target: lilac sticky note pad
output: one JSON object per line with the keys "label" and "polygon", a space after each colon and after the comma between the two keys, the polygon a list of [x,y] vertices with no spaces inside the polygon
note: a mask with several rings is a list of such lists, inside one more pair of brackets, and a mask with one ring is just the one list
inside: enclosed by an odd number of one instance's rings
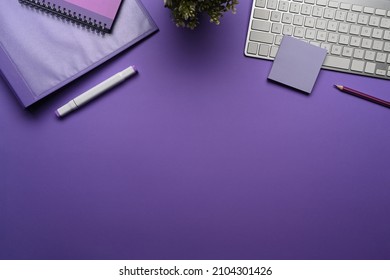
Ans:
{"label": "lilac sticky note pad", "polygon": [[312,93],[311,92],[327,53],[325,49],[315,46],[295,38],[288,36],[284,36],[276,56],[270,73],[268,79],[273,80],[292,87],[308,93]]}

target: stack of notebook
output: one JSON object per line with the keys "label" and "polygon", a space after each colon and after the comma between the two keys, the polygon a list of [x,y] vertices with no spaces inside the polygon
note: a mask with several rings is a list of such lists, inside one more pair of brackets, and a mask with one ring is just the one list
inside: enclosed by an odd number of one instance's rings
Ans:
{"label": "stack of notebook", "polygon": [[[1,73],[8,82],[24,106],[27,107],[89,71],[144,38],[158,30],[156,25],[142,4],[139,0],[19,0],[5,0],[0,2],[0,67]],[[20,3],[29,1],[29,5]],[[97,29],[106,32],[96,32]]]}

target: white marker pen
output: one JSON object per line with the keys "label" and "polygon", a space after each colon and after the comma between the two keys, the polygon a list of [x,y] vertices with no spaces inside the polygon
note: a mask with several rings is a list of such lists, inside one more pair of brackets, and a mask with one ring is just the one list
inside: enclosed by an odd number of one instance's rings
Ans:
{"label": "white marker pen", "polygon": [[62,117],[73,111],[77,109],[81,106],[85,104],[99,96],[106,91],[126,80],[128,78],[137,73],[135,66],[130,66],[124,70],[112,76],[94,87],[78,96],[67,103],[55,111],[55,112],[58,117]]}

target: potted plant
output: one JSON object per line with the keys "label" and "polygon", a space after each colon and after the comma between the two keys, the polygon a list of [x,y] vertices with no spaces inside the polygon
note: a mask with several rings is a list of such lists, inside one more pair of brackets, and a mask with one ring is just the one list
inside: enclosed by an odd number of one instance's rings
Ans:
{"label": "potted plant", "polygon": [[177,26],[183,27],[187,27],[193,29],[199,24],[199,14],[206,13],[209,17],[211,22],[216,24],[220,24],[220,19],[226,11],[231,11],[235,13],[235,8],[238,3],[238,0],[164,0],[164,5],[171,10],[172,14],[173,20]]}

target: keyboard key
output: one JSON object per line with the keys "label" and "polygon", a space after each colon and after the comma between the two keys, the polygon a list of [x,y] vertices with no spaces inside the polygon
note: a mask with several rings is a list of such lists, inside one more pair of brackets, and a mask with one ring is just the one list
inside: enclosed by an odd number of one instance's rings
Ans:
{"label": "keyboard key", "polygon": [[353,37],[355,36],[351,37],[350,45],[355,47],[359,47],[361,43],[361,38],[359,37]]}
{"label": "keyboard key", "polygon": [[306,4],[302,4],[301,9],[301,14],[304,15],[310,15],[311,13],[312,6],[311,8],[311,6]]}
{"label": "keyboard key", "polygon": [[359,5],[352,5],[352,11],[361,12],[363,11],[363,7]]}
{"label": "keyboard key", "polygon": [[280,34],[282,31],[282,24],[278,23],[273,23],[272,25],[271,32],[276,34]]}
{"label": "keyboard key", "polygon": [[302,27],[295,27],[294,30],[294,36],[300,38],[302,38],[304,35],[305,29]]}
{"label": "keyboard key", "polygon": [[385,30],[384,33],[383,39],[388,40],[390,40],[390,31],[389,30]]}
{"label": "keyboard key", "polygon": [[310,44],[315,46],[320,47],[320,43],[315,41],[310,41]]}
{"label": "keyboard key", "polygon": [[293,26],[289,25],[284,25],[283,27],[282,34],[285,35],[290,35],[290,37],[293,33]]}
{"label": "keyboard key", "polygon": [[316,30],[312,29],[306,29],[305,38],[310,39],[315,39],[316,34]]}
{"label": "keyboard key", "polygon": [[361,47],[363,48],[370,49],[372,46],[373,41],[371,39],[363,38],[362,41]]}
{"label": "keyboard key", "polygon": [[296,25],[301,26],[303,25],[304,17],[300,15],[295,15],[293,20],[293,24]]}
{"label": "keyboard key", "polygon": [[274,22],[280,22],[281,18],[281,12],[277,11],[273,11],[271,12],[271,16],[270,20]]}
{"label": "keyboard key", "polygon": [[383,49],[384,43],[383,41],[375,40],[373,42],[372,49],[380,51],[384,50]]}
{"label": "keyboard key", "polygon": [[382,18],[381,20],[380,27],[385,28],[390,28],[390,19],[388,18]]}
{"label": "keyboard key", "polygon": [[360,35],[361,27],[357,25],[351,25],[350,29],[349,33],[350,31],[350,34],[355,35]]}
{"label": "keyboard key", "polygon": [[339,35],[336,33],[329,33],[328,36],[328,42],[335,43],[339,42],[338,41]]}
{"label": "keyboard key", "polygon": [[249,42],[248,44],[247,53],[255,55],[257,54],[258,44],[253,42]]}
{"label": "keyboard key", "polygon": [[315,4],[315,0],[304,0],[304,3],[310,4],[314,5],[312,4]]}
{"label": "keyboard key", "polygon": [[326,6],[327,4],[327,0],[318,0],[316,1],[317,5],[322,6]]}
{"label": "keyboard key", "polygon": [[368,73],[372,74],[375,73],[376,64],[371,62],[367,62],[365,68],[365,72]]}
{"label": "keyboard key", "polygon": [[349,12],[347,14],[346,21],[352,23],[356,23],[356,22],[358,18],[358,14],[357,13]]}
{"label": "keyboard key", "polygon": [[386,14],[386,10],[380,9],[376,9],[375,12],[376,15],[385,16]]}
{"label": "keyboard key", "polygon": [[386,74],[387,69],[387,66],[384,64],[377,64],[376,67],[376,71],[379,70],[384,70]]}
{"label": "keyboard key", "polygon": [[249,40],[252,41],[263,43],[265,43],[272,44],[274,40],[274,35],[272,34],[267,33],[263,32],[251,31],[250,33]]}
{"label": "keyboard key", "polygon": [[372,32],[372,28],[364,26],[363,28],[362,26],[361,35],[361,36],[368,37],[370,37]]}
{"label": "keyboard key", "polygon": [[374,38],[381,39],[383,36],[383,29],[374,28],[373,30],[372,37]]}
{"label": "keyboard key", "polygon": [[340,3],[340,9],[346,10],[350,10],[351,8],[351,4],[347,3]]}
{"label": "keyboard key", "polygon": [[373,51],[367,50],[365,53],[365,57],[363,57],[367,60],[373,61],[375,59],[376,53]]}
{"label": "keyboard key", "polygon": [[340,69],[348,70],[350,65],[350,59],[339,57],[332,56],[328,55],[325,60],[323,65],[325,66],[332,67]]}
{"label": "keyboard key", "polygon": [[384,76],[386,75],[386,71],[382,69],[377,69],[376,72],[377,75]]}
{"label": "keyboard key", "polygon": [[334,21],[329,21],[327,26],[327,30],[334,31],[336,31],[338,27],[338,23]]}
{"label": "keyboard key", "polygon": [[364,25],[368,24],[369,18],[369,16],[364,14],[359,14],[358,17],[358,23]]}
{"label": "keyboard key", "polygon": [[339,4],[338,2],[334,1],[329,1],[328,3],[328,7],[337,8],[338,8]]}
{"label": "keyboard key", "polygon": [[326,8],[324,11],[324,18],[331,19],[333,19],[335,14],[335,10],[333,9]]}
{"label": "keyboard key", "polygon": [[261,44],[259,50],[258,54],[261,56],[268,56],[270,48],[270,46],[268,45]]}
{"label": "keyboard key", "polygon": [[364,50],[360,49],[356,49],[355,48],[353,57],[358,59],[362,59],[364,56]]}
{"label": "keyboard key", "polygon": [[256,0],[256,4],[254,4],[258,7],[264,8],[266,4],[266,0]]}
{"label": "keyboard key", "polygon": [[271,23],[269,22],[257,20],[253,20],[252,23],[252,29],[256,30],[263,31],[267,32],[270,31],[271,25]]}
{"label": "keyboard key", "polygon": [[352,60],[351,69],[351,70],[361,72],[364,70],[364,65],[365,65],[364,61],[358,60]]}
{"label": "keyboard key", "polygon": [[259,19],[268,20],[270,15],[270,11],[263,9],[256,9],[255,8],[253,17]]}
{"label": "keyboard key", "polygon": [[340,21],[344,21],[346,19],[347,13],[346,11],[341,10],[337,10],[335,14],[335,15],[334,19]]}
{"label": "keyboard key", "polygon": [[273,10],[275,10],[277,7],[278,1],[276,0],[268,0],[267,3],[267,8]]}
{"label": "keyboard key", "polygon": [[386,62],[387,53],[386,55],[386,53],[377,53],[376,57],[376,61],[378,62],[382,62],[382,63]]}
{"label": "keyboard key", "polygon": [[369,23],[367,23],[371,26],[379,26],[380,22],[381,21],[379,17],[375,16],[371,16],[369,20]]}
{"label": "keyboard key", "polygon": [[293,19],[293,16],[292,15],[287,13],[283,13],[282,18],[282,23],[291,24]]}
{"label": "keyboard key", "polygon": [[271,49],[269,56],[273,58],[275,58],[277,54],[278,50],[278,47],[274,46],[272,46]]}
{"label": "keyboard key", "polygon": [[318,6],[314,6],[312,10],[312,16],[315,17],[322,17],[323,13],[323,7]]}
{"label": "keyboard key", "polygon": [[341,33],[348,33],[350,25],[346,23],[342,22],[339,25],[338,31]]}
{"label": "keyboard key", "polygon": [[279,46],[281,43],[283,36],[281,35],[277,35],[275,36],[275,40],[274,44]]}
{"label": "keyboard key", "polygon": [[291,4],[290,2],[290,10],[288,10],[292,13],[297,13],[295,14],[299,13],[300,9],[300,5],[297,3],[292,2]]}
{"label": "keyboard key", "polygon": [[346,35],[342,35],[344,34],[340,35],[339,40],[339,44],[344,45],[348,45],[349,43],[350,37]]}
{"label": "keyboard key", "polygon": [[373,14],[375,10],[374,8],[370,7],[364,7],[363,10],[364,13]]}
{"label": "keyboard key", "polygon": [[331,45],[328,43],[321,43],[320,47],[327,50],[328,53],[330,53],[331,49]]}
{"label": "keyboard key", "polygon": [[342,55],[347,57],[351,57],[353,53],[353,49],[349,47],[344,47],[343,50]]}
{"label": "keyboard key", "polygon": [[306,16],[304,25],[305,27],[309,27],[313,28],[315,23],[315,19],[311,17],[307,17]]}
{"label": "keyboard key", "polygon": [[390,52],[390,42],[386,42],[385,41],[383,50],[386,52]]}
{"label": "keyboard key", "polygon": [[327,25],[327,21],[323,19],[317,19],[316,24],[316,28],[319,29],[323,30],[325,29]]}
{"label": "keyboard key", "polygon": [[331,49],[331,54],[340,55],[342,51],[342,47],[338,45],[333,45]]}
{"label": "keyboard key", "polygon": [[321,30],[317,32],[317,37],[316,37],[318,41],[326,41],[327,37],[327,33],[325,31],[321,31]]}
{"label": "keyboard key", "polygon": [[283,12],[287,12],[288,11],[289,3],[290,2],[284,1],[280,1],[278,6],[278,10]]}

